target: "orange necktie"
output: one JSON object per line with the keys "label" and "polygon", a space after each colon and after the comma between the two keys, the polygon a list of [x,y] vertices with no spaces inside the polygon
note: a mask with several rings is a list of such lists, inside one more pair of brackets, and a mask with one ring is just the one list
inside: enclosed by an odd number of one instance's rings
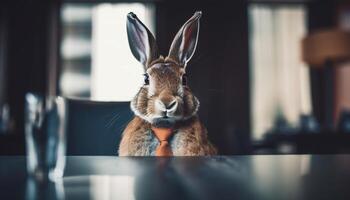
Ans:
{"label": "orange necktie", "polygon": [[164,128],[152,127],[151,129],[159,141],[160,143],[156,150],[156,156],[172,156],[173,154],[169,144],[168,140],[172,134],[172,129],[168,128]]}

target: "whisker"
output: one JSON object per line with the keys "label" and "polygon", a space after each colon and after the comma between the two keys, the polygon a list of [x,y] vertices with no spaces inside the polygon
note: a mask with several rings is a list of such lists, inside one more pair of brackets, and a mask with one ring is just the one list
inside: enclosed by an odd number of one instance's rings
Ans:
{"label": "whisker", "polygon": [[122,124],[120,126],[121,134],[123,132],[129,122],[128,120],[126,121]]}
{"label": "whisker", "polygon": [[114,114],[112,118],[107,122],[105,126],[106,128],[110,128],[113,124],[113,123],[117,121],[121,116],[119,113],[115,113],[117,114]]}

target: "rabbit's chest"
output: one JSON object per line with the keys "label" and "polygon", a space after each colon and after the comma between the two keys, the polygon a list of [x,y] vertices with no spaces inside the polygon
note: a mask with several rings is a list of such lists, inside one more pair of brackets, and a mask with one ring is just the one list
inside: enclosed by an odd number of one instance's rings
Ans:
{"label": "rabbit's chest", "polygon": [[[175,156],[184,154],[182,153],[186,147],[186,135],[184,131],[179,130],[175,132],[174,132],[172,136],[169,140],[170,146],[172,151]],[[146,154],[155,156],[156,148],[157,148],[159,144],[159,142],[155,135],[154,135],[152,131],[147,131],[147,137],[145,137],[144,144],[142,145],[146,150]]]}

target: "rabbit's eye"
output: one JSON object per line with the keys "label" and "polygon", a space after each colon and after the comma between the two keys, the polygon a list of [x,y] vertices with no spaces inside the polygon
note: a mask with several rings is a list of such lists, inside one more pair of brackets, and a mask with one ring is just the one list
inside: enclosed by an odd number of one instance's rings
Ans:
{"label": "rabbit's eye", "polygon": [[182,77],[182,85],[187,85],[187,77],[185,73]]}
{"label": "rabbit's eye", "polygon": [[149,76],[146,72],[146,74],[144,74],[144,85],[149,85]]}

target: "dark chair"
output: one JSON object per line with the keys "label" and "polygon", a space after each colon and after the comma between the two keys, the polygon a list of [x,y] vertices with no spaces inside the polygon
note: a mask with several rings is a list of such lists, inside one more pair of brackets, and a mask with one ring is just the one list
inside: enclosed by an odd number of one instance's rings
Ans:
{"label": "dark chair", "polygon": [[118,155],[118,148],[121,137],[121,134],[133,115],[130,109],[129,102],[100,102],[85,100],[68,99],[67,102],[68,106],[67,107],[68,118],[67,123],[67,155]]}

